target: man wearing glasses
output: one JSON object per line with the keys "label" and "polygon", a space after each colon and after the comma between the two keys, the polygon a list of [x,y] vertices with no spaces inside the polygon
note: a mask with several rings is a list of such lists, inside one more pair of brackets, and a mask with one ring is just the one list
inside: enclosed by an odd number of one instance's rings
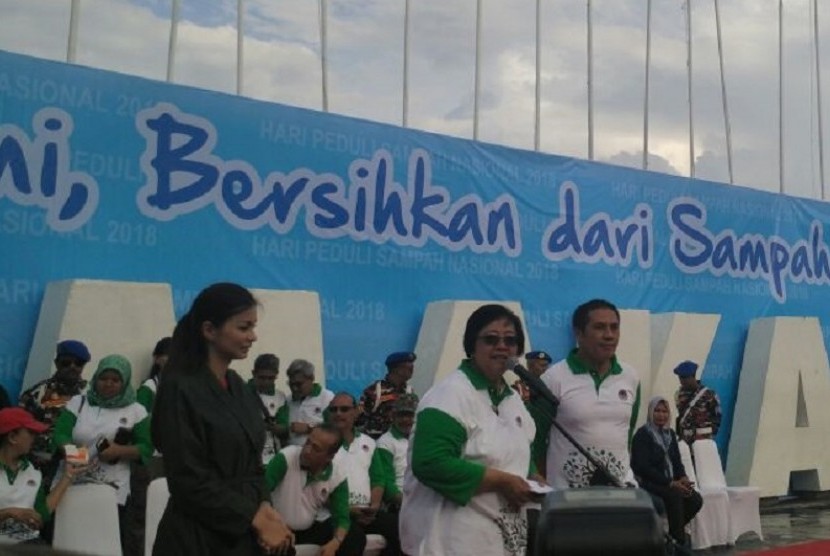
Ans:
{"label": "man wearing glasses", "polygon": [[605,477],[554,427],[550,428],[546,478],[553,488],[576,488],[594,485],[623,484],[636,484],[629,463],[630,458],[629,447],[638,412],[640,400],[640,381],[636,370],[615,357],[620,334],[620,317],[617,308],[609,302],[601,299],[594,299],[581,305],[574,311],[572,323],[577,345],[565,359],[551,366],[540,378],[560,401],[555,419],[569,433],[595,458],[602,463],[613,477]]}
{"label": "man wearing glasses", "polygon": [[65,340],[58,343],[54,362],[56,370],[52,376],[34,385],[20,395],[19,405],[31,413],[39,421],[49,425],[49,430],[35,438],[30,458],[35,465],[44,472],[44,484],[48,484],[46,475],[49,470],[44,468],[51,461],[51,436],[55,420],[68,401],[83,391],[88,382],[82,378],[83,367],[91,360],[90,352],[84,343],[76,340]]}
{"label": "man wearing glasses", "polygon": [[[303,446],[309,434],[314,427],[323,423],[325,410],[334,396],[334,393],[315,382],[315,366],[305,359],[294,359],[286,371],[291,396],[287,403],[288,409],[289,445]],[[277,420],[283,422],[285,417],[278,415]]]}
{"label": "man wearing glasses", "polygon": [[355,400],[350,394],[342,392],[335,395],[328,408],[328,420],[342,435],[341,457],[346,468],[349,493],[349,501],[350,513],[354,531],[358,535],[367,533],[382,535],[387,543],[382,555],[396,555],[400,553],[397,513],[383,511],[380,506],[386,497],[387,502],[399,494],[390,469],[383,464],[374,439],[356,429],[355,424],[358,412]]}

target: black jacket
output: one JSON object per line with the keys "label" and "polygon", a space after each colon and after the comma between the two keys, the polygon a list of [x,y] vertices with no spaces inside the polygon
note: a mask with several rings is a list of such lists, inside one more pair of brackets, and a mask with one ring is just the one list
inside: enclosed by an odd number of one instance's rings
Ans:
{"label": "black jacket", "polygon": [[673,476],[670,480],[666,475],[665,451],[649,431],[647,426],[643,426],[638,429],[633,438],[631,452],[631,468],[641,487],[648,489],[649,485],[668,486],[671,480],[676,480],[686,476],[686,472],[680,457],[677,438],[674,431],[670,430],[672,440],[669,447],[669,456],[673,469]]}
{"label": "black jacket", "polygon": [[160,522],[153,551],[154,555],[200,555],[245,556],[262,554],[250,525],[261,502],[268,499],[261,462],[265,431],[257,397],[233,370],[227,373],[228,390],[223,389],[213,375],[206,371],[196,374],[168,373],[162,378],[153,412],[152,434],[155,445],[162,454],[171,497]]}

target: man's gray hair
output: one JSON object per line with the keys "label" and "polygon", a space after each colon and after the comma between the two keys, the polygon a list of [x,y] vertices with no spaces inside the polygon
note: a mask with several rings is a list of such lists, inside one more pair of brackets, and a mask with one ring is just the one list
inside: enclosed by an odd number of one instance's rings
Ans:
{"label": "man's gray hair", "polygon": [[295,375],[302,375],[303,377],[313,379],[315,372],[315,366],[309,361],[302,359],[294,359],[289,365],[286,371],[286,375],[289,377],[293,377]]}

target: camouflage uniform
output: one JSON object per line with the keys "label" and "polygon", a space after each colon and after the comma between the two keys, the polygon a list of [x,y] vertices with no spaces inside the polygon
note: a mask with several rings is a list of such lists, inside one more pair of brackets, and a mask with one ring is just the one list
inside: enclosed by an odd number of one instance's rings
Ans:
{"label": "camouflage uniform", "polygon": [[[721,419],[720,401],[715,391],[707,388],[698,381],[696,388],[692,390],[681,388],[675,393],[675,405],[677,409],[677,435],[691,444],[695,439],[714,438],[718,431]],[[690,403],[697,397],[693,407],[686,413]],[[705,387],[707,389],[698,398],[698,395]]]}
{"label": "camouflage uniform", "polygon": [[394,405],[399,396],[412,393],[412,388],[407,384],[402,387],[397,387],[386,379],[381,379],[368,386],[363,392],[359,401],[360,414],[357,420],[356,425],[362,432],[376,439],[388,430],[392,423]]}
{"label": "camouflage uniform", "polygon": [[71,398],[83,392],[87,384],[87,380],[81,380],[68,382],[58,380],[53,376],[34,385],[20,395],[19,405],[28,411],[39,421],[49,426],[49,430],[35,438],[29,458],[36,467],[42,471],[50,461],[52,454],[51,436],[57,417]]}

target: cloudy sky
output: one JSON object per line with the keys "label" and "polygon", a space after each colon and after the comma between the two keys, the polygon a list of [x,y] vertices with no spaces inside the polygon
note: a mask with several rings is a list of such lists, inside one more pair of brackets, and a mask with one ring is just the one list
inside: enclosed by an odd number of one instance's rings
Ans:
{"label": "cloudy sky", "polygon": [[[736,183],[773,192],[779,189],[778,40],[778,0],[719,0]],[[401,125],[404,0],[328,0],[329,111]],[[411,0],[410,15],[409,127],[470,138],[473,132],[476,0]],[[646,0],[593,0],[595,159],[639,168],[642,160],[645,59]],[[315,109],[322,107],[318,0],[246,0],[244,18],[244,96]],[[483,0],[479,140],[528,149],[534,148],[535,0]],[[541,151],[584,158],[588,156],[586,0],[542,0]],[[76,62],[80,64],[165,80],[171,0],[81,0]],[[813,0],[784,0],[784,190],[791,195],[821,198],[815,59],[813,41]],[[653,0],[649,137],[651,170],[689,175],[689,136],[686,67],[686,18],[683,0]],[[232,93],[236,91],[236,0],[182,0],[173,82]],[[692,0],[694,131],[697,177],[727,182],[728,174],[713,0]],[[0,0],[0,49],[65,61],[69,28],[70,0]],[[819,1],[819,36],[824,113],[830,108],[827,95],[830,66],[830,11]]]}

